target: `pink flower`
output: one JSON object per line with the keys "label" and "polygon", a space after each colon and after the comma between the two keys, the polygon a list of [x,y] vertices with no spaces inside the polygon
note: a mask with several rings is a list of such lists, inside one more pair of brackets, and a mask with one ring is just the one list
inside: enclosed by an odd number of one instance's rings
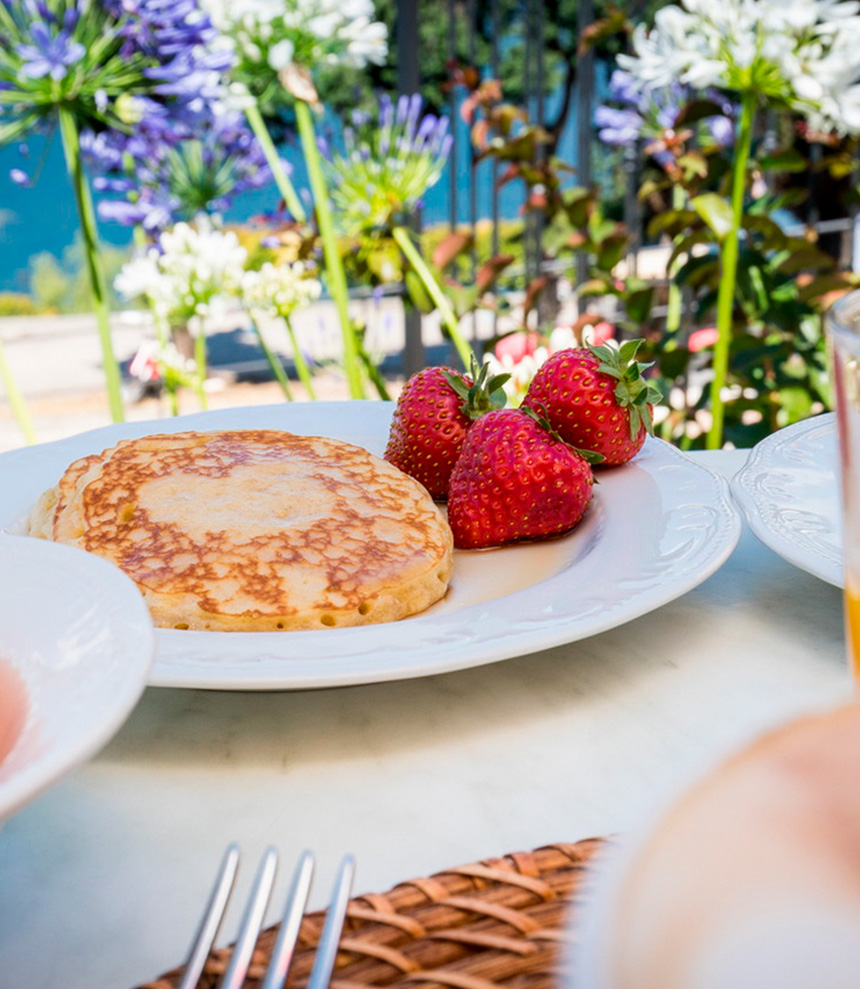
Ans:
{"label": "pink flower", "polygon": [[504,357],[509,357],[514,364],[518,363],[525,357],[534,354],[541,342],[540,336],[534,331],[514,332],[500,339],[494,349],[494,355],[498,361],[502,361]]}
{"label": "pink flower", "polygon": [[597,346],[605,344],[609,340],[614,339],[615,333],[615,326],[604,320],[594,324],[592,328],[592,343]]}
{"label": "pink flower", "polygon": [[692,354],[712,346],[715,344],[719,336],[718,331],[715,327],[698,329],[690,334],[688,341],[688,348]]}

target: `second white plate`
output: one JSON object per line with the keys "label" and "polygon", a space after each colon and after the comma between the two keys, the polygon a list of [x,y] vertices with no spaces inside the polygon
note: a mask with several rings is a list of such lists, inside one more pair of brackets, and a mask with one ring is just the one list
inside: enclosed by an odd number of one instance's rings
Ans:
{"label": "second white plate", "polygon": [[731,481],[732,492],[745,513],[750,528],[762,542],[789,562],[836,586],[843,587],[842,532],[835,414],[827,413],[796,423],[768,436],[753,448],[745,465]]}
{"label": "second white plate", "polygon": [[[366,683],[423,676],[490,663],[580,639],[612,628],[667,603],[699,584],[723,563],[737,543],[742,526],[725,481],[662,441],[649,440],[634,463],[601,473],[594,500],[585,521],[568,537],[480,552],[457,552],[450,591],[444,600],[422,614],[399,622],[353,628],[280,633],[228,633],[158,629],[156,658],[150,681],[153,685],[221,689],[300,689]],[[55,482],[73,459],[108,448],[121,438],[189,429],[276,428],[308,435],[324,435],[356,443],[379,455],[384,451],[393,406],[387,402],[333,402],[242,408],[105,428],[57,442],[0,455],[0,526],[18,534],[38,494]]]}

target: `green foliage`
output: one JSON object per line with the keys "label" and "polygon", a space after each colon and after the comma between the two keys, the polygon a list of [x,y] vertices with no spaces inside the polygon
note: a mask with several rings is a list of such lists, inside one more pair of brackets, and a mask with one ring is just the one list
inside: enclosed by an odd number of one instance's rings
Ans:
{"label": "green foliage", "polygon": [[[50,311],[65,313],[92,311],[92,300],[90,282],[84,263],[84,252],[81,238],[77,237],[74,243],[66,248],[60,258],[47,251],[38,253],[30,258],[28,275],[30,294],[38,311]],[[131,254],[130,249],[105,245],[101,250],[109,287],[113,285],[114,278]],[[116,309],[121,308],[118,297],[110,288],[110,307]]]}
{"label": "green foliage", "polygon": [[47,310],[39,307],[31,296],[23,293],[9,292],[0,292],[0,318],[10,316],[25,316],[36,315]]}

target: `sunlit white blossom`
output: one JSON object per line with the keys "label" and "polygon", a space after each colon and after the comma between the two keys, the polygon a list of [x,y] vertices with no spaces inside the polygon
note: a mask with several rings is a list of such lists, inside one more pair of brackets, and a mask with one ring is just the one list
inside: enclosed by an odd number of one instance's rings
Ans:
{"label": "sunlit white blossom", "polygon": [[633,34],[633,56],[619,56],[619,63],[648,87],[657,88],[677,81],[700,89],[712,86],[743,92],[755,91],[804,115],[815,130],[860,134],[860,4],[852,0],[705,0],[682,0],[681,5],[666,6],[657,12],[653,29],[649,33],[641,24]]}
{"label": "sunlit white blossom", "polygon": [[250,310],[287,318],[296,310],[319,298],[322,290],[320,281],[314,277],[301,261],[290,264],[274,264],[268,261],[258,270],[250,270],[245,272],[242,279],[241,291],[243,301]]}
{"label": "sunlit white blossom", "polygon": [[198,227],[180,222],[173,229],[162,234],[157,246],[149,248],[146,254],[126,263],[114,282],[117,292],[126,299],[147,298],[157,314],[173,323],[183,323],[195,316],[206,317],[237,293],[241,286],[247,254],[234,233],[215,230],[203,224]]}
{"label": "sunlit white blossom", "polygon": [[292,62],[311,70],[322,64],[340,64],[360,68],[369,63],[382,64],[387,56],[387,28],[377,20],[373,0],[235,0],[200,0],[215,25],[230,39],[240,59],[240,74],[247,76],[253,89],[253,68],[280,72]]}

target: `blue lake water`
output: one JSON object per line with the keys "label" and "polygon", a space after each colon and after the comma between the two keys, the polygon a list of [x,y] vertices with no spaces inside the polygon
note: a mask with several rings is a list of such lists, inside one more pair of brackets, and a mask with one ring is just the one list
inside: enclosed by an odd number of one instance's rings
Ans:
{"label": "blue lake water", "polygon": [[[42,137],[31,139],[29,157],[21,157],[18,144],[0,150],[0,291],[28,291],[28,260],[40,251],[48,251],[59,257],[65,248],[73,243],[77,227],[77,216],[60,143],[57,138],[46,148]],[[448,223],[450,215],[450,195],[455,194],[458,222],[467,222],[470,214],[470,169],[467,128],[457,115],[458,155],[456,165],[456,182],[452,183],[450,164],[438,183],[426,196],[423,216],[425,225]],[[225,218],[237,222],[278,207],[274,185],[242,195]],[[475,170],[475,189],[478,218],[491,215],[492,173],[487,162]],[[500,190],[500,213],[502,217],[516,217],[522,204],[521,184],[513,182]],[[575,167],[576,116],[572,113],[558,147],[559,157]],[[131,239],[131,231],[114,223],[101,223],[100,232],[107,244],[126,245]],[[32,188],[17,187],[9,177],[10,168],[22,168],[31,174],[44,154],[37,184]],[[287,149],[284,156],[295,166],[294,181],[298,188],[306,187],[302,161],[298,151]],[[549,99],[547,109],[548,118],[553,119],[557,99]]]}

